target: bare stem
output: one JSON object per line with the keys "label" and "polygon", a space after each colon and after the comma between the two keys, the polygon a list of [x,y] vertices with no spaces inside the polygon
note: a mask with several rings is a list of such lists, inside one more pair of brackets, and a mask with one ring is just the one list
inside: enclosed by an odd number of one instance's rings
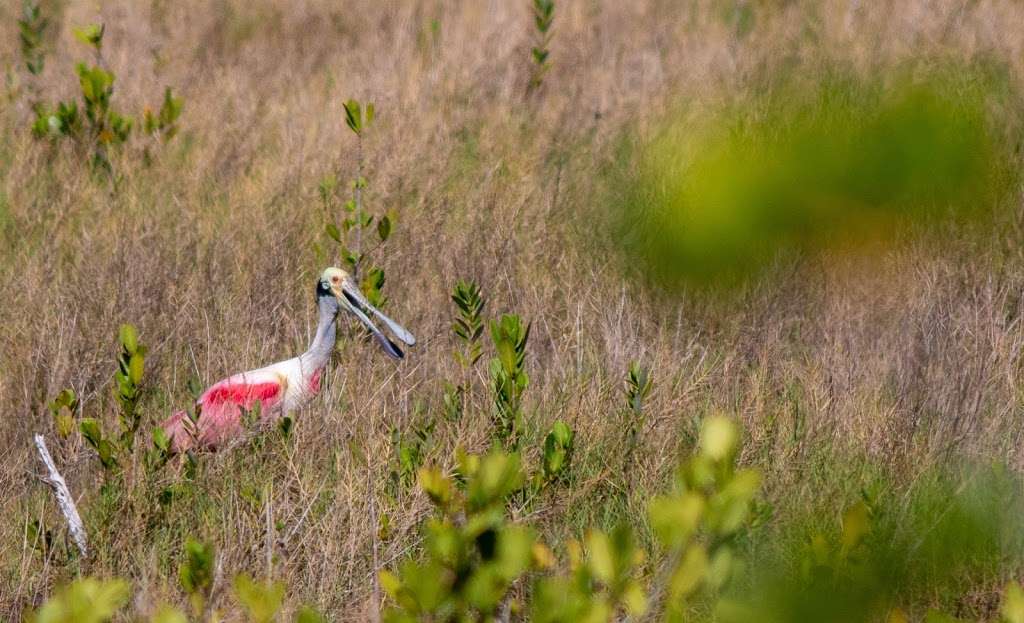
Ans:
{"label": "bare stem", "polygon": [[357,136],[357,176],[354,195],[355,204],[356,232],[356,246],[355,250],[356,258],[356,262],[353,268],[353,276],[358,280],[359,272],[359,268],[362,261],[362,248],[361,244],[363,224],[361,199],[362,195],[363,160],[362,135],[360,132]]}

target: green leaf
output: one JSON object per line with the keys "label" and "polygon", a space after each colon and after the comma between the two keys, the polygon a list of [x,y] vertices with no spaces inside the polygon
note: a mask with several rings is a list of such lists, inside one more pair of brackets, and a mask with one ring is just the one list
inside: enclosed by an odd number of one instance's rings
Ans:
{"label": "green leaf", "polygon": [[433,503],[438,507],[445,508],[451,501],[453,494],[452,482],[436,467],[430,468],[420,468],[418,472],[418,482],[419,486],[430,498]]}
{"label": "green leaf", "polygon": [[626,586],[623,592],[622,601],[628,613],[633,617],[640,617],[647,611],[647,596],[641,585],[635,581],[630,581]]}
{"label": "green leaf", "polygon": [[35,614],[34,619],[35,623],[101,623],[110,620],[127,602],[130,595],[128,582],[120,579],[102,580],[91,578],[85,578],[76,581],[56,592]]}
{"label": "green leaf", "polygon": [[74,37],[81,42],[97,49],[101,47],[105,29],[105,25],[91,24],[80,28],[73,28],[72,31]]}
{"label": "green leaf", "polygon": [[138,347],[137,331],[133,325],[129,324],[124,324],[120,326],[119,334],[119,338],[122,345],[127,352],[131,354],[135,353]]}
{"label": "green leaf", "polygon": [[149,623],[188,623],[188,619],[184,613],[168,605],[164,604],[159,607],[154,615],[150,618]]}
{"label": "green leaf", "polygon": [[389,216],[383,215],[377,224],[377,231],[381,241],[384,242],[389,238],[392,230],[392,225]]}
{"label": "green leaf", "polygon": [[170,447],[170,438],[167,433],[163,428],[158,426],[153,429],[152,434],[153,444],[155,448],[165,453],[169,451]]}
{"label": "green leaf", "polygon": [[90,444],[95,448],[97,448],[102,440],[102,432],[98,421],[94,418],[83,418],[79,423],[79,428],[82,434]]}
{"label": "green leaf", "polygon": [[248,614],[249,620],[255,623],[271,623],[274,619],[281,606],[285,589],[284,585],[278,582],[258,583],[245,573],[236,576],[233,583],[236,596]]}
{"label": "green leaf", "polygon": [[129,379],[133,385],[138,386],[142,381],[144,370],[144,357],[137,353],[132,355],[129,361]]}
{"label": "green leaf", "polygon": [[651,500],[648,506],[648,513],[653,531],[663,545],[670,548],[678,547],[687,542],[696,530],[705,509],[705,502],[703,496],[692,492],[686,492],[679,496],[659,496]]}
{"label": "green leaf", "polygon": [[74,428],[74,420],[70,413],[68,412],[66,407],[62,407],[62,411],[55,417],[55,422],[58,435],[62,438],[66,438],[70,435]]}
{"label": "green leaf", "polygon": [[690,546],[684,555],[679,565],[673,573],[669,583],[670,594],[675,601],[694,591],[704,579],[708,569],[708,557],[703,545],[695,544]]}
{"label": "green leaf", "polygon": [[725,460],[731,457],[737,446],[739,437],[736,424],[729,418],[722,416],[712,416],[705,421],[701,432],[701,449],[710,458],[718,461]]}
{"label": "green leaf", "polygon": [[842,520],[841,551],[844,555],[848,553],[860,543],[863,537],[868,531],[870,527],[870,516],[868,507],[863,501],[859,501],[844,512]]}
{"label": "green leaf", "polygon": [[179,580],[182,587],[188,594],[205,591],[212,586],[215,560],[214,550],[212,546],[189,537],[186,541],[184,547],[185,559],[179,567]]}
{"label": "green leaf", "polygon": [[530,567],[532,560],[533,546],[536,540],[536,535],[532,529],[524,526],[513,525],[505,528],[498,534],[498,551],[496,563],[503,578],[509,583],[517,578]]}
{"label": "green leaf", "polygon": [[362,117],[360,104],[354,100],[348,100],[343,104],[346,117],[346,123],[351,130],[358,135],[361,133],[362,127]]}
{"label": "green leaf", "polygon": [[509,495],[520,488],[526,478],[520,468],[520,458],[518,454],[506,454],[495,451],[482,458],[476,473],[467,488],[467,494],[469,510],[478,510],[503,501]]}
{"label": "green leaf", "polygon": [[588,561],[589,567],[594,576],[606,584],[610,584],[614,581],[616,574],[615,556],[608,535],[600,531],[592,531],[587,538],[587,547],[589,555]]}
{"label": "green leaf", "polygon": [[329,223],[325,226],[325,230],[328,236],[340,244],[342,242],[342,238],[341,233],[338,228],[334,223]]}

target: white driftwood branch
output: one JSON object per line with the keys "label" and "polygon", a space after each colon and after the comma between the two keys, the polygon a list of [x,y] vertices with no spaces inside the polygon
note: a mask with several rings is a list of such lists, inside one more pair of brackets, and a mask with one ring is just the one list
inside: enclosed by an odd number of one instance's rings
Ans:
{"label": "white driftwood branch", "polygon": [[47,447],[44,437],[40,434],[35,434],[34,439],[37,449],[49,475],[46,481],[52,488],[61,510],[66,520],[70,532],[83,558],[88,558],[88,553],[85,529],[76,507],[72,496],[64,479],[58,471]]}

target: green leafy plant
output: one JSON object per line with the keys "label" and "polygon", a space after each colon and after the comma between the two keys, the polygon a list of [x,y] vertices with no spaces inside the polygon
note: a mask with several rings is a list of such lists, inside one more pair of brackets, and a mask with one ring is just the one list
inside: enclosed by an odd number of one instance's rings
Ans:
{"label": "green leafy plant", "polygon": [[143,127],[146,134],[154,136],[165,142],[173,138],[179,130],[177,123],[183,109],[183,99],[174,96],[171,89],[166,87],[163,100],[159,109],[155,114],[148,106],[143,113]]}
{"label": "green leafy plant", "polygon": [[461,349],[455,352],[455,359],[464,368],[472,367],[482,357],[482,347],[480,339],[484,329],[484,323],[482,315],[485,302],[478,285],[472,281],[460,280],[455,283],[451,297],[457,308],[457,315],[453,321],[452,330],[461,343]]}
{"label": "green leafy plant", "polygon": [[90,417],[80,419],[79,428],[82,435],[90,446],[94,449],[103,468],[109,472],[117,469],[119,465],[117,447],[116,442],[104,434],[101,424],[97,419]]}
{"label": "green leafy plant", "polygon": [[390,473],[391,486],[395,492],[401,487],[407,487],[413,483],[418,470],[422,465],[433,442],[433,437],[436,426],[436,419],[429,418],[412,426],[408,432],[404,432],[395,427],[391,432],[394,456]]}
{"label": "green leafy plant", "polygon": [[551,39],[551,29],[553,22],[555,5],[554,0],[532,0],[532,15],[535,28],[533,45],[531,49],[531,55],[533,66],[529,86],[529,91],[534,91],[542,85],[544,77],[551,65],[549,57],[550,53],[549,47]]}
{"label": "green leafy plant", "polygon": [[627,466],[638,443],[639,435],[645,425],[644,402],[653,387],[648,368],[640,366],[637,362],[631,362],[625,382],[625,397],[626,407],[624,412],[626,448],[623,457],[623,463]]}
{"label": "green leafy plant", "polygon": [[519,445],[522,426],[522,395],[528,385],[529,379],[525,369],[526,346],[529,335],[530,324],[524,326],[519,316],[512,314],[504,314],[499,320],[490,322],[491,334],[497,356],[490,363],[490,367],[494,404],[493,417],[496,437],[508,448],[515,449]]}
{"label": "green leafy plant", "polygon": [[21,54],[27,70],[34,76],[40,75],[44,69],[45,59],[45,51],[43,44],[45,33],[49,26],[49,20],[42,15],[39,3],[28,0],[24,0],[22,4],[22,16],[18,21],[19,37]]}
{"label": "green leafy plant", "polygon": [[[93,167],[112,173],[111,149],[129,141],[134,125],[134,118],[119,111],[113,104],[115,76],[105,65],[102,52],[104,40],[105,26],[93,24],[73,30],[75,38],[93,50],[94,60],[91,64],[80,62],[75,67],[82,104],[74,100],[59,102],[55,105],[40,103],[34,106],[35,116],[31,130],[37,138],[54,140],[69,139],[81,150],[89,154],[89,161]],[[164,142],[169,141],[178,132],[177,123],[183,107],[183,100],[174,96],[168,87],[161,107],[156,114],[147,109],[143,114],[145,132],[149,135],[157,136]],[[144,153],[146,162],[151,161],[148,147]]]}
{"label": "green leafy plant", "polygon": [[545,438],[543,449],[543,462],[542,471],[545,482],[551,482],[563,476],[571,463],[575,434],[570,427],[559,419],[553,425],[551,430]]}
{"label": "green leafy plant", "polygon": [[481,339],[484,328],[483,310],[485,302],[478,285],[474,281],[458,280],[453,288],[451,298],[456,307],[456,313],[451,330],[460,344],[452,353],[462,372],[461,382],[457,384],[445,383],[443,397],[445,418],[450,421],[460,420],[465,410],[466,401],[471,389],[470,382],[470,372],[483,354]]}
{"label": "green leafy plant", "polygon": [[56,592],[30,619],[35,623],[103,623],[111,620],[114,616],[128,601],[130,594],[129,583],[121,579],[102,580],[94,578],[84,578],[75,581]]}
{"label": "green leafy plant", "polygon": [[257,623],[270,623],[274,621],[283,601],[285,586],[279,582],[258,582],[254,580],[248,574],[240,574],[234,578],[233,585],[235,596],[247,614],[247,620]]}
{"label": "green leafy plant", "polygon": [[380,573],[380,584],[394,602],[383,612],[383,620],[392,622],[416,620],[452,621],[475,620],[491,620],[504,601],[512,584],[527,570],[535,565],[534,549],[536,537],[533,529],[507,521],[505,514],[505,500],[522,486],[524,479],[518,455],[495,452],[483,457],[464,455],[459,470],[467,480],[464,492],[459,490],[455,481],[436,468],[422,468],[419,473],[419,484],[434,505],[436,514],[424,528],[427,557],[422,563],[409,559],[395,572],[385,570]]}
{"label": "green leafy plant", "polygon": [[711,416],[702,426],[698,453],[682,465],[678,473],[674,492],[654,498],[649,505],[649,519],[655,535],[667,553],[667,564],[663,589],[665,600],[663,606],[666,621],[686,621],[688,600],[701,589],[716,591],[726,585],[739,568],[734,540],[735,536],[748,520],[753,501],[760,489],[761,475],[756,469],[736,469],[735,459],[739,446],[739,431],[734,421],[723,416]]}
{"label": "green leafy plant", "polygon": [[125,324],[120,327],[119,336],[121,351],[118,357],[118,368],[114,376],[115,384],[114,393],[119,409],[118,417],[121,446],[129,453],[133,447],[135,435],[141,423],[141,417],[138,410],[145,363],[146,347],[138,342],[137,330],[130,324]]}
{"label": "green leafy plant", "polygon": [[[368,184],[364,171],[363,139],[367,130],[374,123],[375,111],[373,103],[362,104],[355,100],[348,100],[343,104],[346,125],[355,134],[357,141],[356,163],[357,167],[356,178],[351,182],[352,196],[342,204],[343,211],[340,226],[333,220],[333,200],[338,188],[337,176],[327,175],[320,182],[318,189],[327,214],[326,233],[337,245],[339,259],[349,267],[353,275],[359,282],[361,290],[371,304],[381,308],[387,301],[382,293],[386,278],[382,268],[374,265],[365,266],[375,252],[385,244],[392,234],[395,220],[393,214],[373,215],[365,210],[363,196]],[[377,242],[371,249],[364,249],[364,236],[372,232],[376,234]]]}
{"label": "green leafy plant", "polygon": [[48,406],[54,421],[56,431],[60,438],[65,439],[74,431],[74,414],[78,409],[79,403],[75,393],[72,389],[68,388],[61,391],[53,401]]}
{"label": "green leafy plant", "polygon": [[26,523],[25,528],[25,541],[34,549],[45,555],[53,547],[53,531],[38,519],[34,519]]}
{"label": "green leafy plant", "polygon": [[184,559],[179,566],[178,571],[179,583],[188,596],[194,616],[201,619],[204,612],[213,586],[215,567],[215,554],[212,546],[189,537],[186,541],[184,547]]}

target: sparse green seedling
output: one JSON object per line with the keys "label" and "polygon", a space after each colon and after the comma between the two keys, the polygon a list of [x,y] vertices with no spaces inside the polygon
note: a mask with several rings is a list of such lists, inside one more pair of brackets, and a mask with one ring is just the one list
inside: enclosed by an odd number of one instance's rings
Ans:
{"label": "sparse green seedling", "polygon": [[[144,133],[162,143],[167,143],[176,136],[179,130],[178,121],[181,115],[184,104],[183,99],[174,96],[171,88],[166,86],[161,106],[155,114],[148,106],[143,112],[143,129]],[[148,165],[152,163],[152,154],[147,144],[143,151],[144,162]]]}
{"label": "sparse green seedling", "polygon": [[129,453],[132,449],[136,433],[141,423],[141,417],[138,411],[138,403],[141,397],[141,384],[143,379],[146,347],[139,343],[135,327],[129,324],[125,324],[120,327],[119,336],[121,351],[118,357],[118,368],[114,376],[115,381],[114,394],[119,407],[118,420],[120,428],[120,444]]}
{"label": "sparse green seedling", "polygon": [[146,452],[146,465],[149,470],[153,471],[165,465],[171,457],[171,440],[164,429],[159,426],[155,426],[152,431],[152,447]]}
{"label": "sparse green seedling", "polygon": [[552,35],[551,30],[553,22],[555,5],[554,0],[532,0],[532,15],[535,28],[533,45],[531,49],[531,55],[533,63],[531,76],[528,89],[532,92],[541,86],[545,75],[551,67],[549,47]]}
{"label": "sparse green seedling", "polygon": [[473,367],[482,355],[482,346],[480,341],[484,328],[484,323],[482,315],[485,302],[478,285],[472,281],[459,280],[454,286],[451,298],[457,309],[457,315],[453,322],[452,331],[461,343],[461,349],[454,353],[456,361],[465,369]]}
{"label": "sparse green seedling", "polygon": [[28,0],[24,0],[22,4],[22,16],[18,21],[20,48],[23,61],[27,70],[34,76],[40,75],[44,69],[45,59],[45,50],[43,44],[45,33],[49,25],[49,20],[42,15],[39,3]]}
{"label": "sparse green seedling", "polygon": [[171,88],[167,87],[165,91],[163,101],[158,111],[154,114],[150,108],[146,108],[143,114],[144,130],[148,135],[156,136],[162,141],[167,141],[174,137],[178,131],[177,123],[183,108],[183,100],[173,95]]}
{"label": "sparse green seedling", "polygon": [[702,588],[718,592],[734,575],[740,566],[731,537],[745,525],[748,520],[754,499],[760,489],[761,475],[756,469],[736,469],[735,458],[739,449],[739,431],[734,421],[723,416],[714,416],[705,420],[701,432],[699,452],[679,469],[675,492],[654,498],[649,505],[649,519],[654,533],[667,552],[670,568],[666,581],[664,610],[667,621],[686,621],[686,609],[691,598]]}
{"label": "sparse green seedling", "polygon": [[545,438],[543,450],[543,476],[545,484],[563,477],[571,462],[574,445],[575,434],[570,427],[560,420],[554,423],[551,430]]}
{"label": "sparse green seedling", "polygon": [[495,436],[509,449],[518,449],[522,428],[522,395],[527,387],[529,379],[525,369],[526,346],[529,335],[530,324],[524,326],[519,316],[512,314],[505,314],[497,321],[491,321],[491,334],[497,356],[490,363],[494,408],[493,418],[495,427]]}
{"label": "sparse green seedling", "polygon": [[464,414],[466,401],[466,391],[464,385],[454,385],[446,381],[444,387],[442,395],[443,409],[443,413],[446,420],[450,422],[456,422],[460,420]]}
{"label": "sparse green seedling", "polygon": [[484,328],[483,310],[485,302],[478,285],[474,281],[458,280],[453,288],[451,298],[455,305],[457,312],[452,325],[452,331],[459,343],[459,347],[453,351],[453,355],[462,370],[462,381],[456,385],[446,382],[443,397],[445,418],[450,421],[457,421],[461,418],[465,410],[466,401],[471,391],[470,372],[482,355],[483,351],[481,340]]}
{"label": "sparse green seedling", "polygon": [[189,537],[186,541],[184,547],[184,559],[178,567],[178,577],[181,586],[188,596],[193,613],[197,619],[201,619],[206,607],[213,585],[215,570],[215,553],[212,546]]}
{"label": "sparse green seedling", "polygon": [[625,392],[626,407],[624,411],[626,448],[623,457],[623,464],[627,466],[637,446],[640,433],[643,431],[646,421],[644,410],[644,402],[651,390],[652,384],[648,369],[635,362],[631,362],[625,383]]}
{"label": "sparse green seedling", "polygon": [[408,432],[404,433],[397,428],[392,428],[392,447],[395,454],[390,475],[392,489],[397,493],[398,489],[412,484],[418,471],[433,443],[433,437],[437,420],[430,418],[412,426]]}

